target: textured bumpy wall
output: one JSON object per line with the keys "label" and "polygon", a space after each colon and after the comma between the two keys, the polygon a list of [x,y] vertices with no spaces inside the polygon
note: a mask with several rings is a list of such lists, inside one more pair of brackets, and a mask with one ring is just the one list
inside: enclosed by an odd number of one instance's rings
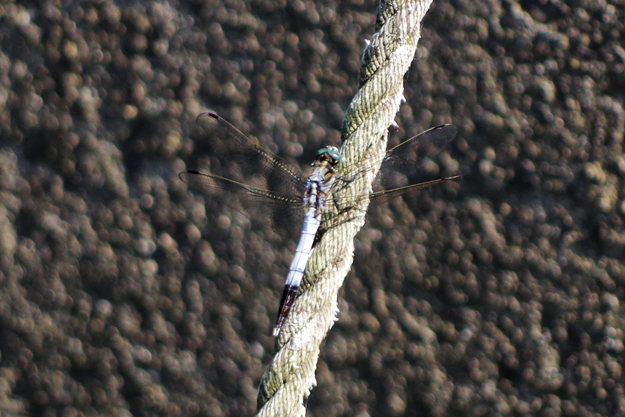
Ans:
{"label": "textured bumpy wall", "polygon": [[[185,168],[206,169],[207,140],[195,122],[198,113],[212,109],[289,161],[311,162],[318,146],[340,143],[342,118],[359,85],[362,49],[374,31],[377,2],[263,1],[102,2],[28,2],[0,3],[0,415],[64,416],[91,415],[238,416],[255,414],[259,380],[273,357],[272,325],[295,244],[220,204],[191,194],[176,175]],[[408,75],[391,145],[440,123],[455,123],[461,135],[436,161],[425,165],[425,180],[462,172],[465,177],[370,210],[355,243],[353,266],[339,295],[339,319],[320,348],[321,357],[308,407],[308,416],[478,415],[609,416],[625,413],[624,361],[625,289],[624,175],[625,6],[622,2],[434,1],[424,21],[415,59]]]}

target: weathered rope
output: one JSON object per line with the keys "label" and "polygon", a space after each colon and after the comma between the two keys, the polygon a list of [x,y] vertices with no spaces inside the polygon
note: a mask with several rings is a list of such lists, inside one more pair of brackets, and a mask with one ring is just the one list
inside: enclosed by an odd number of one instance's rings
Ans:
{"label": "weathered rope", "polygon": [[[336,318],[338,292],[352,264],[355,236],[363,225],[368,201],[363,201],[361,205],[340,215],[340,221],[325,232],[313,249],[298,297],[282,330],[276,341],[276,356],[263,376],[258,395],[258,416],[305,416],[304,400],[316,384],[315,373],[321,345]],[[408,0],[388,1],[382,0],[379,5],[375,33],[363,54],[360,88],[347,110],[342,129],[342,173],[347,176],[356,172],[364,172],[344,192],[362,196],[369,191],[386,151],[388,127],[393,123],[403,97],[403,79],[413,60],[420,35],[421,22],[433,0]]]}

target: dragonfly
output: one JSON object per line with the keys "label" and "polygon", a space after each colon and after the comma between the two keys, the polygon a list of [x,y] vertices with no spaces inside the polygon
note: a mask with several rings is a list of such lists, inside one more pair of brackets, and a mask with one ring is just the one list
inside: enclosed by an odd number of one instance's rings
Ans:
{"label": "dragonfly", "polygon": [[[334,146],[327,146],[318,150],[309,176],[305,177],[299,169],[292,167],[283,159],[263,148],[227,121],[214,113],[206,113],[197,118],[210,139],[211,155],[211,167],[225,171],[225,175],[188,170],[178,175],[191,189],[200,192],[243,213],[252,219],[267,222],[269,227],[276,229],[282,227],[291,228],[295,224],[301,224],[301,235],[287,276],[273,333],[278,336],[295,301],[315,239],[320,229],[324,212],[332,205],[340,211],[356,205],[357,197],[345,202],[337,197],[338,191],[350,184],[361,171],[351,176],[340,176],[339,171],[342,161],[339,149]],[[378,180],[382,190],[369,193],[359,198],[369,198],[372,204],[383,203],[393,198],[449,180],[460,178],[455,176],[410,184],[410,177],[424,161],[436,155],[456,137],[457,129],[452,125],[441,125],[432,128],[408,140],[389,150],[382,162]]]}

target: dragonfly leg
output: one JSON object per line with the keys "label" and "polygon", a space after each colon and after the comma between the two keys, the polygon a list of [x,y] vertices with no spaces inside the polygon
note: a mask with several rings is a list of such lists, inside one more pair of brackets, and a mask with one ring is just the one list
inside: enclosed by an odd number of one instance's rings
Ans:
{"label": "dragonfly leg", "polygon": [[361,170],[355,174],[352,178],[346,178],[342,176],[336,176],[336,179],[343,181],[345,183],[350,183],[354,181],[357,177],[358,175],[363,174],[367,171],[365,170]]}

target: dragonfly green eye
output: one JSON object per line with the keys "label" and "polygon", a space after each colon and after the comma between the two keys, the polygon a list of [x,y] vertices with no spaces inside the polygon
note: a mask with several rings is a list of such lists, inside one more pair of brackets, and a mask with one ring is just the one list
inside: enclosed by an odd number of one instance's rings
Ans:
{"label": "dragonfly green eye", "polygon": [[342,160],[338,148],[337,148],[333,146],[329,146],[320,149],[316,152],[318,157],[326,153],[329,155],[336,164],[340,164]]}

